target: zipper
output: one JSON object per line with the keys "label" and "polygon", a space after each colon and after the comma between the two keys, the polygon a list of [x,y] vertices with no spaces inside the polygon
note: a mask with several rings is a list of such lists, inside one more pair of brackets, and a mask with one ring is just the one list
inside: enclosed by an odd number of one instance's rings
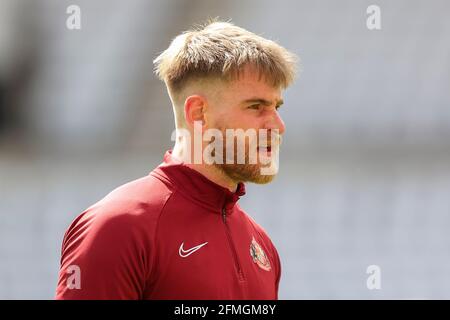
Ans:
{"label": "zipper", "polygon": [[238,273],[238,277],[240,281],[244,281],[244,277],[238,257],[234,244],[232,240],[230,229],[228,224],[226,220],[226,212],[225,208],[222,208],[222,213],[223,223],[224,223],[227,236],[229,244],[230,245],[233,257]]}

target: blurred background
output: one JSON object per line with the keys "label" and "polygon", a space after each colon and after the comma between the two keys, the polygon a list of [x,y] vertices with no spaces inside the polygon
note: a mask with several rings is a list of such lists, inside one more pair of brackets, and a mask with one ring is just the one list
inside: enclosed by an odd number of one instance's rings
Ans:
{"label": "blurred background", "polygon": [[[280,290],[281,299],[393,299],[450,298],[450,3],[445,0],[345,1],[195,0],[71,0],[0,0],[0,299],[53,299],[56,285],[62,238],[70,222],[80,213],[119,185],[145,175],[161,162],[164,152],[172,147],[171,134],[174,128],[171,108],[164,86],[152,73],[152,60],[169,45],[171,39],[194,24],[217,16],[278,42],[299,55],[302,61],[301,76],[284,94],[285,105],[280,110],[287,127],[282,150],[280,173],[273,183],[265,186],[247,185],[247,195],[240,200],[242,207],[264,227],[279,250],[283,269]],[[381,7],[381,30],[368,30],[366,9],[371,3]],[[66,7],[74,4],[81,8],[81,30],[68,30]],[[378,265],[381,271],[381,290],[369,290],[366,285],[368,265]]]}

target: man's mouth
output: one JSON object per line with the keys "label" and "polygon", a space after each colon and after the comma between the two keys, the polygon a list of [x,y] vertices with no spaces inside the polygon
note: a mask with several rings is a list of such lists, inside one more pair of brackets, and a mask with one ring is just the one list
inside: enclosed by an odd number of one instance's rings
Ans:
{"label": "man's mouth", "polygon": [[258,146],[257,150],[259,151],[257,152],[263,152],[270,153],[271,151],[271,146]]}

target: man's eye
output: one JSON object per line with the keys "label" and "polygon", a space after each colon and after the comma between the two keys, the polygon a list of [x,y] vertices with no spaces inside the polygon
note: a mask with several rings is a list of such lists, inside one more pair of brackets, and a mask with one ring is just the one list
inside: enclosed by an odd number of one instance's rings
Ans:
{"label": "man's eye", "polygon": [[249,106],[249,109],[259,110],[260,106],[260,104],[256,104]]}

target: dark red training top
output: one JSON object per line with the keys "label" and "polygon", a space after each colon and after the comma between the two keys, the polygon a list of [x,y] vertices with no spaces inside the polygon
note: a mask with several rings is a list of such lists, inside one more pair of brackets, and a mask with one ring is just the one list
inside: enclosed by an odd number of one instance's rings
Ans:
{"label": "dark red training top", "polygon": [[65,233],[62,248],[61,264],[56,294],[56,299],[277,299],[281,268],[278,253],[265,231],[237,205],[238,198],[245,194],[245,186],[240,182],[235,193],[211,181],[201,174],[172,157],[171,151],[167,151],[163,162],[147,176],[121,186],[78,216]]}

